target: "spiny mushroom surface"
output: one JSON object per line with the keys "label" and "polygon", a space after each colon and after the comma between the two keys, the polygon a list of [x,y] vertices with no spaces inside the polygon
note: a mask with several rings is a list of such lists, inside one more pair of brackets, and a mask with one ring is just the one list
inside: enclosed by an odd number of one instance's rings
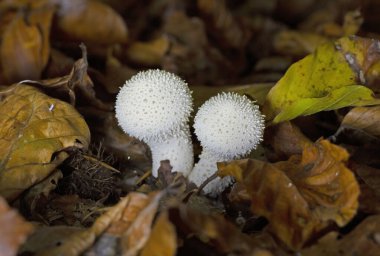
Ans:
{"label": "spiny mushroom surface", "polygon": [[[211,98],[202,105],[195,117],[194,122],[195,133],[200,141],[203,148],[199,161],[190,174],[189,179],[199,186],[209,177],[214,174],[217,170],[216,162],[223,161],[228,161],[247,154],[261,142],[263,136],[264,124],[264,118],[257,105],[246,97],[233,93],[223,93]],[[218,178],[209,183],[204,189],[205,194],[216,195],[233,181],[229,176],[222,179]]]}
{"label": "spiny mushroom surface", "polygon": [[[116,115],[119,124],[126,133],[143,141],[151,148],[153,161],[152,174],[157,177],[157,172],[161,160],[170,160],[173,170],[182,172],[186,174],[191,170],[193,163],[193,155],[189,130],[187,122],[192,111],[192,100],[191,93],[186,83],[179,77],[171,73],[160,70],[149,70],[140,72],[127,81],[118,94],[115,107]],[[176,150],[168,150],[168,143],[176,148]],[[185,151],[180,152],[180,149],[185,149]],[[186,166],[186,170],[182,169]]]}

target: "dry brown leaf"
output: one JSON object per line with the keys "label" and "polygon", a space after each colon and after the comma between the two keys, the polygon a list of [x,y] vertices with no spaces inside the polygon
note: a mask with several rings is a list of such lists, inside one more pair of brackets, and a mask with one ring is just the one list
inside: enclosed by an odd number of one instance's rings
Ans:
{"label": "dry brown leaf", "polygon": [[27,240],[19,250],[20,255],[37,255],[38,252],[48,248],[53,248],[60,244],[63,244],[68,238],[74,234],[77,234],[83,231],[83,228],[74,227],[70,226],[37,226],[34,233],[30,236],[29,236]]}
{"label": "dry brown leaf", "polygon": [[145,246],[141,252],[140,256],[150,256],[154,255],[159,256],[172,256],[176,255],[177,239],[176,230],[174,226],[169,220],[168,213],[164,211],[158,218],[152,230],[150,237]]}
{"label": "dry brown leaf", "polygon": [[350,167],[355,173],[358,178],[359,183],[361,192],[360,194],[359,201],[360,201],[359,208],[361,212],[372,214],[380,214],[380,169],[374,168],[364,164],[359,164],[353,161],[350,162]]}
{"label": "dry brown leaf", "polygon": [[50,52],[50,44],[49,40],[51,24],[55,8],[51,6],[43,6],[43,7],[33,10],[27,15],[18,14],[7,27],[3,35],[0,52],[3,75],[8,83],[16,82],[25,79],[39,79],[43,70],[47,64]]}
{"label": "dry brown leaf", "polygon": [[379,255],[380,247],[380,215],[374,215],[367,218],[362,222],[352,231],[347,235],[343,236],[343,238],[339,238],[338,234],[336,232],[332,232],[328,234],[319,240],[316,244],[309,248],[305,249],[300,252],[303,255],[314,256],[324,255],[324,256],[347,255],[358,255],[375,256]]}
{"label": "dry brown leaf", "polygon": [[0,194],[9,200],[13,200],[26,189],[46,178],[68,155],[64,150],[71,147],[85,148],[89,145],[90,135],[88,126],[80,114],[70,105],[65,102],[49,97],[32,87],[24,85],[16,84],[11,94],[0,103]]}
{"label": "dry brown leaf", "polygon": [[70,40],[74,40],[87,43],[100,44],[107,44],[124,43],[127,39],[127,33],[128,35],[127,27],[121,16],[110,7],[98,1],[90,0],[71,1],[61,0],[50,0],[50,2],[60,5],[59,6],[57,21],[57,27],[59,28],[60,32]]}
{"label": "dry brown leaf", "polygon": [[78,59],[74,64],[71,70],[69,75],[64,76],[60,77],[43,80],[36,81],[30,80],[26,80],[22,81],[22,84],[27,84],[36,85],[50,89],[54,89],[53,95],[57,97],[62,97],[62,91],[66,92],[69,96],[71,105],[76,105],[77,97],[76,92],[79,92],[82,97],[87,100],[84,104],[87,105],[91,105],[104,110],[109,110],[113,109],[113,106],[105,103],[96,97],[96,94],[94,89],[94,85],[91,79],[87,73],[88,66],[87,57],[87,52],[86,48],[84,44],[79,44],[82,51],[82,58]]}
{"label": "dry brown leaf", "polygon": [[122,256],[131,256],[138,255],[139,251],[144,247],[149,238],[151,231],[151,226],[154,218],[157,212],[158,206],[161,199],[163,195],[163,192],[158,193],[154,191],[151,195],[149,203],[139,212],[137,217],[133,222],[123,234],[120,241],[122,250]]}
{"label": "dry brown leaf", "polygon": [[[180,205],[176,208],[171,208],[169,211],[170,219],[177,228],[179,234],[183,235],[182,239],[189,239],[195,236],[203,243],[208,245],[212,253],[218,253],[224,255],[251,255],[252,252],[256,250],[266,249],[267,244],[263,244],[261,240],[257,240],[247,235],[242,233],[236,226],[229,222],[220,214],[204,214],[185,205]],[[193,255],[209,255],[203,251],[196,251],[200,248],[191,248]]]}
{"label": "dry brown leaf", "polygon": [[300,130],[297,126],[292,123],[288,121],[279,124],[275,126],[268,127],[265,132],[265,143],[270,145],[274,152],[275,156],[271,156],[277,160],[287,160],[291,156],[297,154],[302,154],[303,148],[308,145],[311,145],[312,143]]}
{"label": "dry brown leaf", "polygon": [[0,227],[1,225],[0,234],[0,251],[2,256],[11,256],[16,255],[20,245],[24,243],[28,235],[32,233],[33,229],[34,229],[32,225],[24,220],[17,212],[17,211],[10,208],[9,207],[4,199],[0,196]]}
{"label": "dry brown leaf", "polygon": [[155,216],[158,204],[164,193],[154,192],[148,195],[135,192],[131,192],[116,205],[112,207],[105,213],[97,219],[91,228],[74,234],[68,238],[59,246],[52,248],[48,248],[39,252],[38,255],[42,256],[59,255],[65,255],[70,256],[79,255],[89,248],[93,246],[97,247],[94,241],[100,241],[105,237],[113,236],[114,238],[124,240],[120,244],[130,246],[123,251],[124,255],[134,255],[139,252],[146,242],[149,237],[153,217]]}
{"label": "dry brown leaf", "polygon": [[328,226],[331,221],[343,227],[355,214],[358,206],[359,186],[353,174],[344,164],[348,157],[348,153],[342,148],[332,144],[326,140],[319,140],[313,145],[305,145],[302,155],[294,155],[287,161],[272,164],[257,160],[248,159],[222,163],[218,164],[219,176],[233,175],[237,181],[244,184],[251,197],[251,209],[255,214],[266,217],[270,223],[271,232],[292,249],[299,249],[320,231]]}
{"label": "dry brown leaf", "polygon": [[380,106],[375,106],[371,107],[356,107],[350,110],[346,115],[342,121],[340,129],[348,128],[358,130],[366,133],[366,134],[380,138]]}

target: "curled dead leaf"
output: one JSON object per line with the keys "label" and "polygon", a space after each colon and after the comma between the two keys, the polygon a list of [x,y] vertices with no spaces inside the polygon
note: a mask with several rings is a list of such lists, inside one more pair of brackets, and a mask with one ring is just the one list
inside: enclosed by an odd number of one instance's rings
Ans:
{"label": "curled dead leaf", "polygon": [[88,126],[80,114],[70,105],[65,102],[49,97],[33,87],[17,84],[10,95],[0,103],[0,194],[9,200],[15,199],[18,195],[28,188],[44,179],[61,163],[66,159],[68,155],[65,150],[71,147],[87,148],[90,140],[90,134]]}
{"label": "curled dead leaf", "polygon": [[244,184],[251,197],[251,208],[254,213],[265,217],[269,220],[272,233],[292,249],[299,249],[319,232],[330,225],[332,221],[341,226],[347,224],[354,216],[358,207],[359,186],[353,174],[344,164],[349,155],[346,150],[325,140],[319,140],[313,145],[304,146],[302,155],[294,155],[288,161],[278,162],[273,164],[251,159],[240,160],[218,164],[219,176],[233,175],[238,182]]}

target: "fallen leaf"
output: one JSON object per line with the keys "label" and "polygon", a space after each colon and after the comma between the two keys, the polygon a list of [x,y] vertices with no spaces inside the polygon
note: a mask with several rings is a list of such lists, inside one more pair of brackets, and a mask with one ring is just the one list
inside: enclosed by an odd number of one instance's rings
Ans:
{"label": "fallen leaf", "polygon": [[26,79],[39,79],[43,70],[47,64],[50,52],[50,44],[49,40],[51,23],[55,9],[53,6],[44,6],[37,9],[33,9],[28,15],[18,14],[7,27],[4,32],[0,48],[1,61],[3,74],[8,83],[11,83]]}
{"label": "fallen leaf", "polygon": [[77,100],[77,96],[76,92],[79,92],[82,97],[87,100],[88,104],[104,110],[110,110],[114,107],[105,103],[96,97],[96,94],[94,89],[94,85],[91,79],[87,73],[88,66],[87,55],[87,50],[84,44],[79,44],[82,51],[82,58],[78,59],[74,64],[71,70],[69,75],[64,76],[60,77],[34,81],[35,80],[24,80],[19,83],[25,84],[36,85],[50,89],[54,89],[53,95],[57,97],[62,97],[62,91],[66,92],[69,96],[70,104],[75,105]]}
{"label": "fallen leaf", "polygon": [[348,234],[341,237],[336,232],[332,232],[328,234],[319,240],[316,244],[309,248],[302,250],[299,254],[311,256],[323,255],[327,256],[344,255],[362,255],[375,256],[379,254],[380,248],[380,215],[368,216],[364,221],[363,221],[352,231]]}
{"label": "fallen leaf", "polygon": [[302,115],[310,115],[322,111],[337,109],[348,106],[355,106],[374,105],[380,103],[379,99],[374,98],[372,90],[364,86],[366,82],[366,77],[375,72],[372,68],[376,62],[380,49],[377,45],[377,41],[364,38],[354,37],[345,37],[333,43],[327,43],[318,47],[314,53],[297,62],[290,67],[286,73],[268,94],[266,102],[264,106],[264,113],[273,123],[277,123],[292,119]]}
{"label": "fallen leaf", "polygon": [[369,214],[380,214],[380,169],[369,166],[365,164],[360,164],[350,160],[350,168],[357,176],[360,187],[359,208],[360,211]]}
{"label": "fallen leaf", "polygon": [[262,250],[268,252],[265,244],[261,241],[251,237],[241,232],[236,226],[229,222],[220,214],[204,214],[189,207],[181,204],[177,207],[169,209],[169,215],[172,222],[177,228],[179,233],[185,244],[182,246],[191,246],[191,244],[187,244],[188,240],[195,237],[208,246],[207,249],[211,252],[203,251],[198,248],[191,247],[191,252],[195,255],[211,255],[211,253],[218,253],[224,255],[248,255],[256,250]]}
{"label": "fallen leaf", "polygon": [[[80,255],[86,250],[92,247],[97,248],[102,239],[112,237],[118,240],[123,251],[123,255],[134,255],[140,251],[148,239],[150,234],[152,222],[157,210],[158,204],[164,193],[154,192],[148,195],[131,191],[126,197],[121,199],[117,204],[109,209],[101,216],[96,220],[92,227],[74,234],[68,238],[59,246],[52,248],[45,248],[37,254],[41,256],[56,255],[65,255],[69,256]],[[123,247],[126,245],[131,246],[127,248]],[[106,244],[102,246],[110,246]]]}
{"label": "fallen leaf", "polygon": [[346,114],[341,123],[340,129],[346,129],[346,128],[358,130],[363,132],[368,135],[380,138],[380,106],[374,106],[372,107],[357,107],[352,109]]}
{"label": "fallen leaf", "polygon": [[18,250],[20,245],[24,243],[28,235],[32,233],[33,229],[33,225],[27,222],[18,214],[16,210],[9,208],[5,200],[0,196],[0,223],[1,227],[0,232],[0,251],[2,256],[10,256],[17,255]]}
{"label": "fallen leaf", "polygon": [[156,221],[149,238],[140,254],[142,256],[149,256],[153,255],[162,256],[172,256],[176,255],[177,243],[177,237],[176,230],[174,226],[170,221],[167,212],[161,213]]}
{"label": "fallen leaf", "polygon": [[300,130],[297,126],[290,122],[286,121],[275,126],[268,127],[265,132],[264,137],[265,135],[264,142],[270,145],[274,152],[274,156],[271,157],[271,159],[283,160],[287,160],[291,156],[297,154],[302,154],[303,148],[308,145],[311,145],[312,143]]}
{"label": "fallen leaf", "polygon": [[37,226],[34,233],[28,237],[27,241],[23,244],[19,251],[20,255],[38,255],[38,252],[48,248],[53,248],[65,243],[66,240],[71,236],[79,233],[83,231],[83,228],[74,227],[68,226]]}
{"label": "fallen leaf", "polygon": [[90,138],[90,133],[86,123],[78,112],[70,105],[65,102],[49,97],[33,87],[17,84],[14,88],[11,94],[0,103],[0,153],[1,157],[0,164],[0,194],[9,200],[13,200],[25,190],[49,176],[56,167],[65,160],[69,155],[64,151],[70,147],[87,148]]}
{"label": "fallen leaf", "polygon": [[[126,42],[128,33],[126,24],[124,22],[121,16],[110,7],[109,6],[98,1],[90,0],[82,0],[79,2],[69,2],[65,0],[51,0],[49,1],[55,4],[59,4],[59,8],[57,14],[57,26],[62,34],[60,37],[66,37],[71,40],[88,43],[99,44],[104,44],[108,45],[118,43],[122,43]],[[101,18],[101,22],[96,22],[100,20]]]}
{"label": "fallen leaf", "polygon": [[296,250],[300,248],[322,230],[330,225],[332,220],[339,226],[343,226],[349,222],[355,214],[358,207],[359,186],[352,172],[343,164],[348,158],[348,153],[342,148],[333,144],[326,140],[319,140],[313,145],[304,145],[302,155],[294,155],[288,161],[278,162],[273,164],[251,159],[239,160],[230,162],[218,163],[219,175],[222,177],[228,175],[234,176],[237,181],[244,184],[251,197],[251,210],[257,215],[266,217],[270,222],[269,227],[272,233],[289,247]]}
{"label": "fallen leaf", "polygon": [[159,203],[163,196],[163,192],[152,192],[149,202],[138,214],[129,227],[125,231],[121,237],[121,241],[120,241],[122,253],[123,256],[131,256],[138,255],[139,251],[143,248],[148,240],[151,233],[151,226],[154,218],[157,212],[158,207]]}

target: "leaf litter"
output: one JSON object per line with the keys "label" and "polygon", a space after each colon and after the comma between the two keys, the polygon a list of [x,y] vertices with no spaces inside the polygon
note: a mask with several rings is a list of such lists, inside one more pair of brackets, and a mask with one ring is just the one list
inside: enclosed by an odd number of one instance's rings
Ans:
{"label": "leaf litter", "polygon": [[[150,1],[88,0],[74,1],[52,0],[0,1],[0,207],[0,219],[3,227],[0,237],[1,255],[290,255],[345,255],[350,253],[376,255],[380,248],[379,230],[380,192],[379,130],[379,46],[378,13],[380,6],[376,1],[359,2],[354,0],[326,1],[184,1],[168,0]],[[232,175],[236,181],[215,198],[206,196],[180,173],[173,172],[169,161],[162,160],[157,179],[151,175],[151,153],[146,144],[122,132],[117,123],[113,109],[116,94],[124,82],[139,71],[150,68],[159,68],[175,73],[188,82],[193,93],[195,110],[209,98],[223,91],[237,92],[257,101],[266,116],[266,128],[263,143],[258,149],[242,159],[219,163],[215,176]],[[201,150],[199,142],[192,136],[196,160]]]}

